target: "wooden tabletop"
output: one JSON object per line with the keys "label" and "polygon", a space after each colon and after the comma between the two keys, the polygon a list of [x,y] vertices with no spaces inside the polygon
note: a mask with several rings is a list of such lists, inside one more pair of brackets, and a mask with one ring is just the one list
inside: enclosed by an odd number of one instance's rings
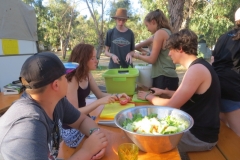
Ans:
{"label": "wooden tabletop", "polygon": [[10,106],[13,102],[20,98],[21,94],[11,95],[3,95],[2,91],[1,93],[0,91],[0,114],[3,114]]}
{"label": "wooden tabletop", "polygon": [[[117,149],[120,144],[127,142],[132,142],[125,134],[122,130],[118,128],[99,125],[100,129],[105,131],[106,134],[108,139],[108,146],[105,155],[101,160],[117,160],[118,158]],[[172,150],[161,154],[147,153],[140,151],[139,153],[138,160],[149,160],[147,159],[156,160],[170,160],[168,159],[175,160],[181,160],[179,153],[177,148],[176,148]],[[67,146],[64,142],[61,142],[60,147],[58,158],[66,159],[68,158],[82,147],[82,143],[76,148],[71,148]],[[100,119],[99,116],[104,106],[102,105],[96,109],[92,112],[90,114],[92,115],[97,116],[96,123],[100,120],[104,120],[105,119]],[[136,106],[144,105],[148,105],[150,104],[144,103],[136,103]],[[88,104],[94,101],[93,99],[88,99],[87,102]]]}
{"label": "wooden tabletop", "polygon": [[[102,159],[103,160],[116,160],[118,159],[117,150],[118,146],[123,143],[127,142],[131,142],[131,141],[125,134],[122,130],[118,128],[99,125],[99,128],[103,129],[107,135],[108,139],[108,146],[105,155]],[[138,160],[144,160],[148,159],[155,160],[165,160],[169,159],[174,160],[181,160],[178,150],[176,148],[168,152],[160,154],[147,153],[143,152],[140,151],[139,155]],[[0,91],[0,114],[4,113],[10,106],[13,102],[20,98],[21,94],[15,95],[4,95]],[[68,158],[78,150],[82,147],[82,143],[76,148],[71,148],[67,146],[64,142],[61,142],[60,147],[59,154],[58,158],[66,159]],[[104,106],[102,105],[96,109],[92,112],[89,114],[96,116],[97,116],[96,122],[97,122],[104,119],[100,119],[99,116]],[[94,101],[96,99],[87,99],[87,104],[88,104]],[[149,104],[143,103],[136,103],[136,106],[144,105],[148,105]]]}

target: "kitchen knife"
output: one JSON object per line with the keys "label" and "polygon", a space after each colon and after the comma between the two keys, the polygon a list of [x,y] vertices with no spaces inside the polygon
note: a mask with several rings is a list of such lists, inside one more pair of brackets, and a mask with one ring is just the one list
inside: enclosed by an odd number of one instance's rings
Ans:
{"label": "kitchen knife", "polygon": [[99,125],[103,125],[113,127],[117,127],[114,121],[112,120],[113,121],[108,120],[110,121],[105,120],[103,121],[99,121],[98,123]]}

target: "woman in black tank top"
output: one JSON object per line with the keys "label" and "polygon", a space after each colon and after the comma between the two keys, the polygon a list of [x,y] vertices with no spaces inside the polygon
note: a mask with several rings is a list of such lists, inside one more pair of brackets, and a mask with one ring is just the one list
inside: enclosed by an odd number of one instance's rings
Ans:
{"label": "woman in black tank top", "polygon": [[[68,61],[71,62],[75,62],[80,65],[74,70],[66,75],[68,82],[68,87],[67,98],[74,107],[79,108],[80,112],[89,115],[89,113],[98,107],[98,106],[116,101],[118,98],[123,97],[130,99],[126,94],[119,94],[118,96],[105,93],[100,90],[91,73],[92,70],[96,70],[98,63],[96,56],[96,51],[92,45],[88,44],[84,44],[80,43],[74,47]],[[83,136],[78,130],[72,129],[67,129],[66,127],[62,131],[62,136],[68,146],[72,147],[76,147],[80,142]],[[87,105],[85,100],[91,91],[98,99],[92,103]]]}

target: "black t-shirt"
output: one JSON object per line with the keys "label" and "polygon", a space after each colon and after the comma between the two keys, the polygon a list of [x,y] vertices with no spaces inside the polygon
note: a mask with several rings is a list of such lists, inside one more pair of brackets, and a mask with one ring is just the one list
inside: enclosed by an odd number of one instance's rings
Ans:
{"label": "black t-shirt", "polygon": [[232,40],[233,35],[235,35],[237,31],[238,30],[233,30],[221,36],[218,40],[215,47],[214,52],[213,50],[214,61],[212,65],[218,76],[220,81],[221,89],[221,98],[236,101],[240,101],[240,40]]}
{"label": "black t-shirt", "polygon": [[126,61],[126,56],[127,54],[135,49],[134,35],[131,29],[129,29],[125,32],[121,32],[119,31],[115,28],[108,30],[106,37],[105,44],[107,46],[110,48],[110,53],[112,53],[116,55],[119,59],[120,61],[120,65],[113,62],[112,58],[110,58],[109,67],[110,69],[115,68],[120,68],[120,67],[124,68],[128,68],[129,66],[133,67],[132,64],[128,64]]}

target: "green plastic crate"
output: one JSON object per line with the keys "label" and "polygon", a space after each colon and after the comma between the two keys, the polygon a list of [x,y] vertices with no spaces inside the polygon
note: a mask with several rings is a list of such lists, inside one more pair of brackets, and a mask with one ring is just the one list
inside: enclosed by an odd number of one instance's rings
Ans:
{"label": "green plastic crate", "polygon": [[102,75],[105,79],[105,81],[107,93],[125,93],[128,95],[133,95],[135,91],[136,84],[136,80],[139,75],[139,70],[134,68],[123,68],[121,69],[109,69]]}

